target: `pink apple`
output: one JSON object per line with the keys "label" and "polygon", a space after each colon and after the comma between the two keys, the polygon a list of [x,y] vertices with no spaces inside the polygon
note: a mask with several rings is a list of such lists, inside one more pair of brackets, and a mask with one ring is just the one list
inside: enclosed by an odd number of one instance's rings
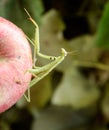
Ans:
{"label": "pink apple", "polygon": [[17,102],[22,96],[27,89],[31,80],[31,74],[27,72],[26,71],[31,68],[32,68],[32,55],[30,46],[27,40],[25,35],[21,29],[20,29],[15,25],[9,21],[1,17],[0,18],[0,113],[3,112],[9,108]]}

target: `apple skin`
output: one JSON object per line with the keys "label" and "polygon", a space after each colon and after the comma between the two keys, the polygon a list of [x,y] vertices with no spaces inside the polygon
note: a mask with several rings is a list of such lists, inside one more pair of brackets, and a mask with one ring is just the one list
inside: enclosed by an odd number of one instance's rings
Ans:
{"label": "apple skin", "polygon": [[9,21],[1,17],[0,18],[0,113],[3,112],[8,109],[13,105],[20,99],[27,89],[31,80],[32,75],[28,72],[26,71],[31,68],[32,68],[32,55],[30,46],[27,40],[25,35],[22,30],[15,25]]}

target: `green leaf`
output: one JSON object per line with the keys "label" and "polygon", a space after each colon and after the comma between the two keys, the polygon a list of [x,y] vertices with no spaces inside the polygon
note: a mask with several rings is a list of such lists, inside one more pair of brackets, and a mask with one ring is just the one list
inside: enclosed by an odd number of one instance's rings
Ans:
{"label": "green leaf", "polygon": [[98,27],[96,38],[96,43],[95,44],[100,47],[102,47],[106,49],[109,49],[109,2],[108,2],[105,7],[104,10],[101,20]]}

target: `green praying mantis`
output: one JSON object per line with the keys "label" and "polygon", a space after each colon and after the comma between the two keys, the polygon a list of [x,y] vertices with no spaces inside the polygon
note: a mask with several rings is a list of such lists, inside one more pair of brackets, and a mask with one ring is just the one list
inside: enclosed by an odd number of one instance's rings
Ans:
{"label": "green praying mantis", "polygon": [[[29,16],[29,20],[34,24],[35,28],[35,36],[34,41],[33,41],[27,37],[27,38],[32,45],[34,46],[33,61],[33,68],[26,70],[34,76],[34,77],[31,81],[27,91],[27,97],[25,93],[24,96],[29,103],[30,101],[30,88],[42,79],[47,75],[58,65],[62,62],[67,55],[69,53],[63,48],[61,48],[61,55],[57,57],[53,56],[50,56],[40,53],[40,49],[39,34],[39,28],[36,22],[35,21],[30,15],[26,9],[24,9],[28,16]],[[45,59],[51,60],[51,62],[46,65],[39,67],[36,66],[36,57],[37,55]]]}

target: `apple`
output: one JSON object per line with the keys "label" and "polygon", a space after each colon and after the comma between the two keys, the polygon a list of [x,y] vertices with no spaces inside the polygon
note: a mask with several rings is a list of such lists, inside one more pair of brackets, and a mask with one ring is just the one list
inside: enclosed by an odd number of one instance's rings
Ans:
{"label": "apple", "polygon": [[28,72],[26,71],[31,68],[32,68],[32,55],[30,46],[27,40],[25,35],[21,29],[9,21],[4,18],[0,17],[0,113],[3,112],[8,109],[13,105],[20,99],[27,89],[31,80],[32,75]]}

